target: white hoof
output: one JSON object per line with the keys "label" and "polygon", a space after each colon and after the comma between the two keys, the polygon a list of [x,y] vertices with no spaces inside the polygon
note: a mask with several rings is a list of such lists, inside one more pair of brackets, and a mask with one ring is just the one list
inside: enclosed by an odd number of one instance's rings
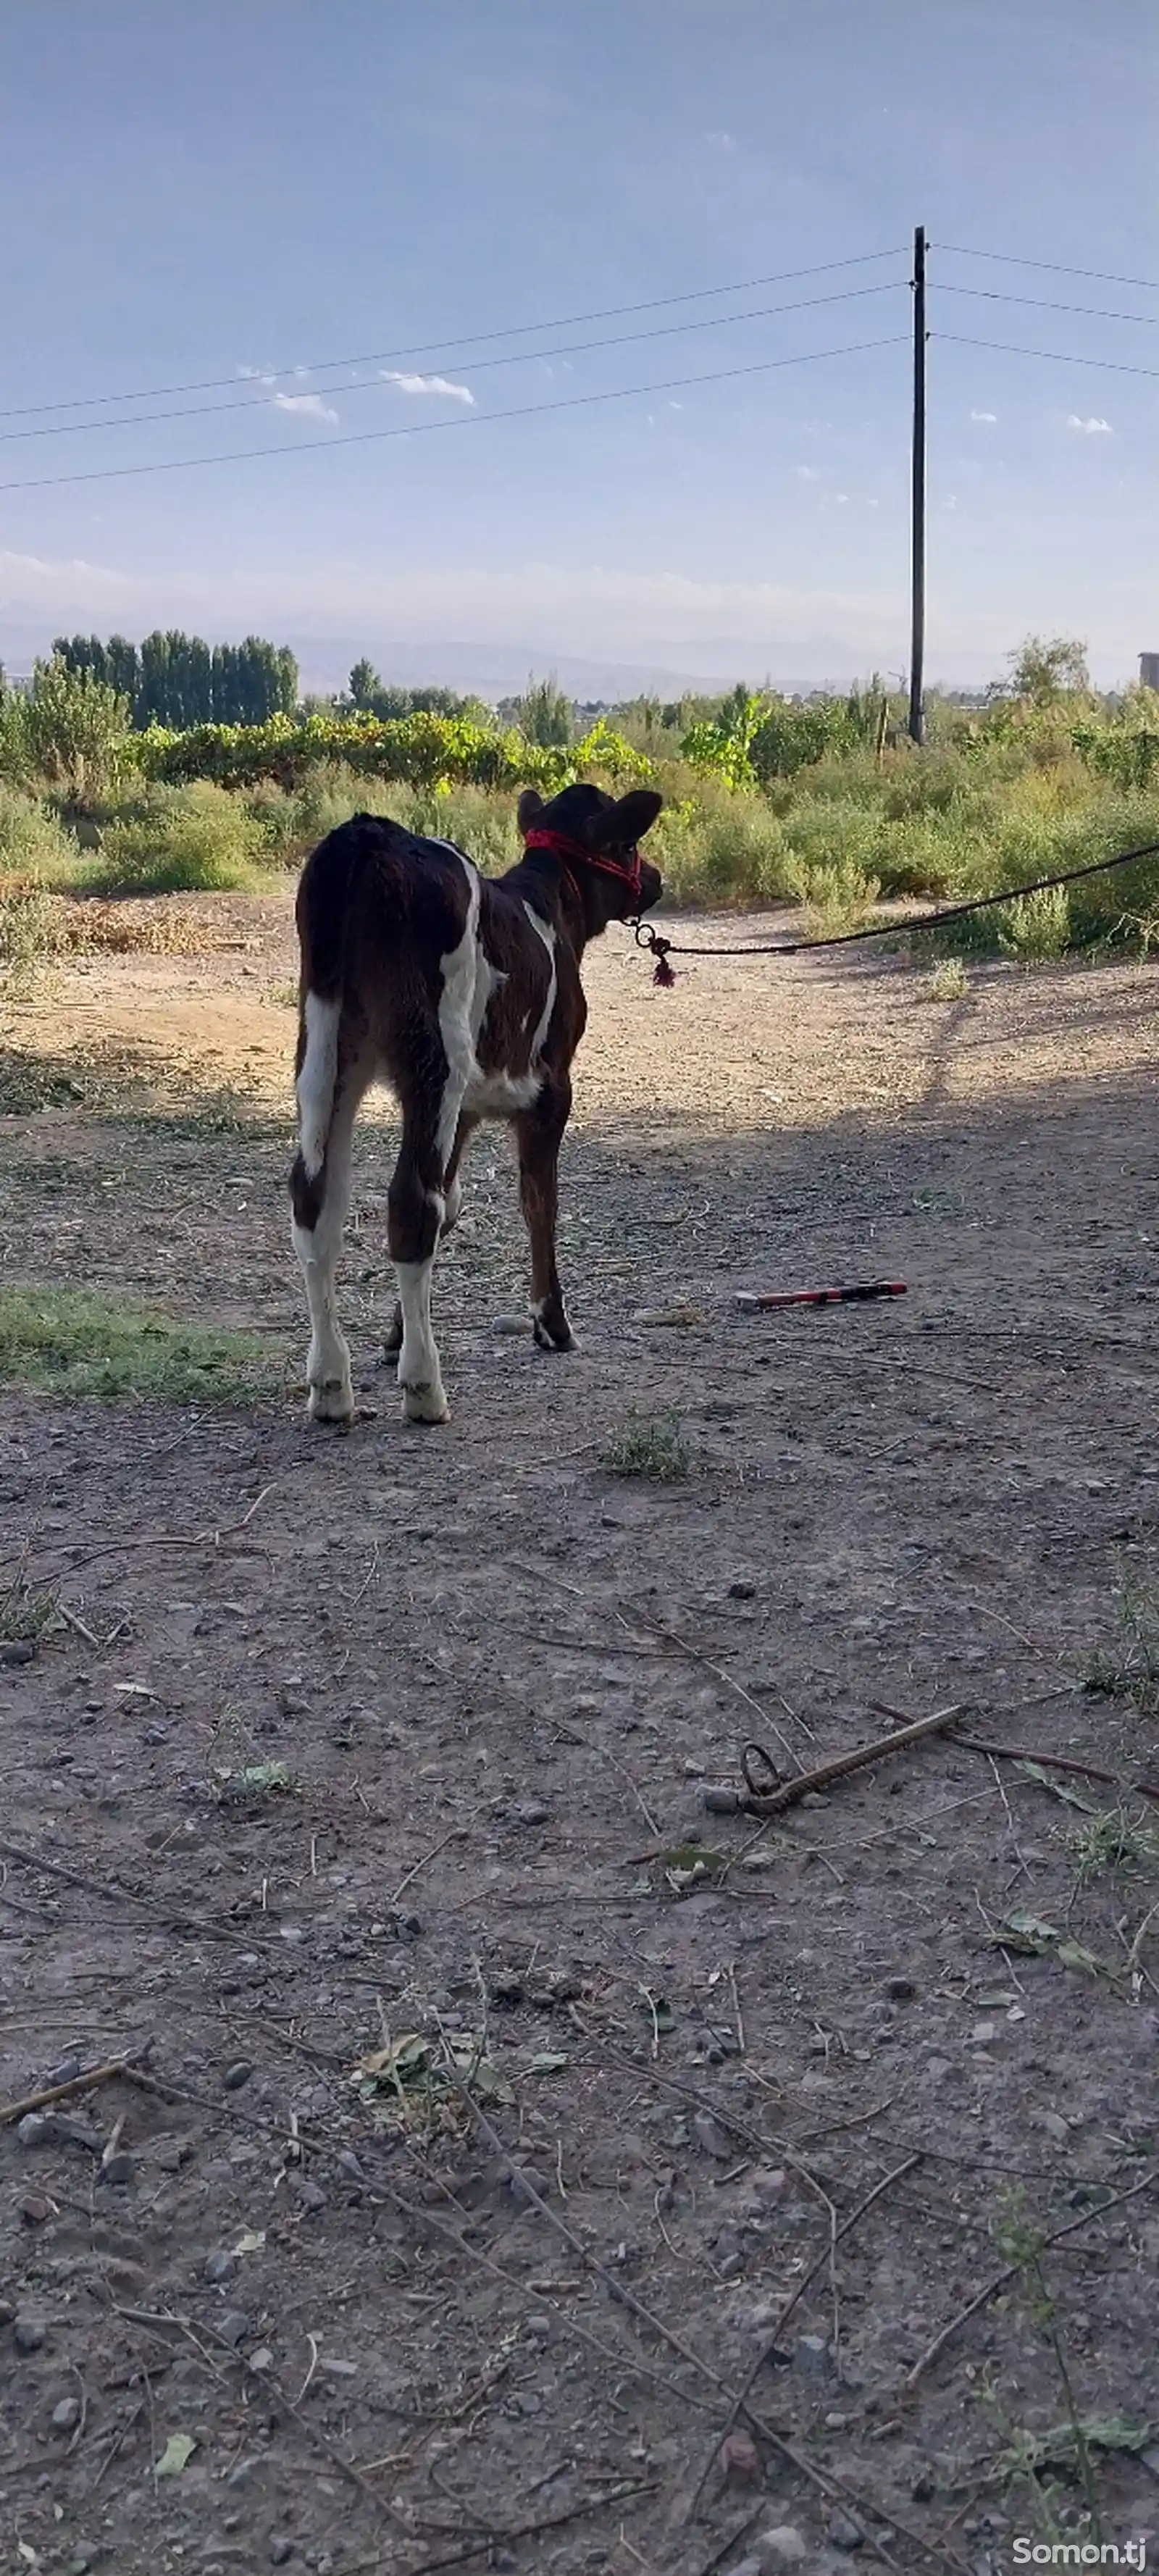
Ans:
{"label": "white hoof", "polygon": [[356,1408],[352,1385],[349,1378],[324,1381],[310,1386],[308,1404],[309,1418],[314,1421],[344,1424],[355,1420]]}
{"label": "white hoof", "polygon": [[450,1419],[450,1409],[440,1380],[403,1384],[404,1417],[407,1421],[425,1424],[440,1424]]}

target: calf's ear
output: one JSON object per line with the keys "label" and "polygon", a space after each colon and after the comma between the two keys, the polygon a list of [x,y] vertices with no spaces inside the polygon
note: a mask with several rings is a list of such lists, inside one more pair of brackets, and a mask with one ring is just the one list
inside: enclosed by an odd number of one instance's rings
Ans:
{"label": "calf's ear", "polygon": [[631,845],[636,843],[648,830],[655,821],[663,806],[663,796],[652,790],[638,789],[629,792],[619,799],[610,818],[615,839]]}
{"label": "calf's ear", "polygon": [[522,791],[519,797],[517,807],[517,823],[521,833],[526,833],[536,825],[545,810],[543,798],[535,788],[529,787]]}

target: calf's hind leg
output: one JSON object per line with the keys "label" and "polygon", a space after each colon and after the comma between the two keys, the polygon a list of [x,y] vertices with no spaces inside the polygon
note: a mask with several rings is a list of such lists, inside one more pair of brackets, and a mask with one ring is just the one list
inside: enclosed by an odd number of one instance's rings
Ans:
{"label": "calf's hind leg", "polygon": [[571,1084],[561,1080],[540,1094],[533,1107],[515,1119],[519,1160],[521,1201],[530,1241],[532,1274],[533,1332],[535,1343],[544,1350],[565,1351],[576,1347],[557,1269],[556,1238],[558,1199],[558,1152],[571,1107]]}
{"label": "calf's hind leg", "polygon": [[403,1131],[399,1155],[388,1193],[388,1241],[398,1280],[402,1328],[397,1374],[407,1420],[439,1424],[450,1417],[431,1320],[431,1284],[435,1252],[447,1213],[445,1138],[449,1132],[456,1140],[461,1086],[455,1099],[449,1077],[441,1092],[422,1090],[403,1099]]}
{"label": "calf's hind leg", "polygon": [[359,1104],[370,1078],[370,1068],[351,1065],[338,1074],[319,1165],[312,1171],[304,1149],[295,1159],[290,1182],[293,1216],[293,1244],[303,1271],[310,1314],[311,1336],[307,1364],[310,1417],[317,1420],[346,1424],[355,1414],[349,1347],[336,1319],[336,1273],[349,1206],[352,1131]]}
{"label": "calf's hind leg", "polygon": [[[464,1113],[460,1116],[454,1143],[445,1176],[445,1207],[438,1238],[439,1245],[455,1226],[461,1209],[462,1185],[458,1177],[459,1169],[466,1146],[480,1120]],[[391,1321],[384,1338],[383,1350],[386,1357],[394,1357],[401,1351],[404,1331],[401,1298],[395,1304]]]}

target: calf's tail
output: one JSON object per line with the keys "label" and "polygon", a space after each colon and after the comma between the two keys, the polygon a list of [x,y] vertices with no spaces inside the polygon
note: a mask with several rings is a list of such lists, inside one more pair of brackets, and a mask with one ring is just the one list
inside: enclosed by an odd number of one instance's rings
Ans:
{"label": "calf's tail", "polygon": [[373,856],[382,865],[383,826],[377,817],[357,815],[328,835],[317,847],[305,866],[297,893],[296,918],[301,955],[300,1010],[296,1068],[296,1091],[299,1115],[299,1151],[291,1181],[298,1222],[313,1226],[334,1103],[338,1071],[338,1039],[348,967],[354,898],[362,872]]}

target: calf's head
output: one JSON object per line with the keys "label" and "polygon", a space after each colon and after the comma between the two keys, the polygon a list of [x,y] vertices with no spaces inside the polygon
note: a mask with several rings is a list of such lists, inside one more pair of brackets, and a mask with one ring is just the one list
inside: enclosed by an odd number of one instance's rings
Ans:
{"label": "calf's head", "polygon": [[527,846],[554,850],[581,899],[588,935],[594,935],[614,919],[629,920],[655,905],[664,890],[660,871],[640,854],[638,844],[660,813],[664,799],[655,791],[636,788],[617,800],[591,784],[570,785],[546,803],[535,788],[523,791],[517,807],[518,826]]}

